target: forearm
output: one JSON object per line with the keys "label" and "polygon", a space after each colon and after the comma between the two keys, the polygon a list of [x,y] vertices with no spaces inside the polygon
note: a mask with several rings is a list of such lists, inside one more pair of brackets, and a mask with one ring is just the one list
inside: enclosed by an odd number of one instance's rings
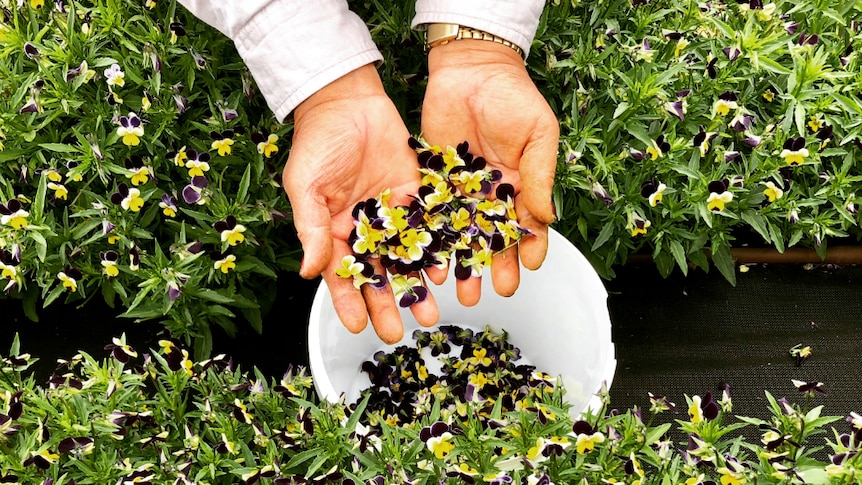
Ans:
{"label": "forearm", "polygon": [[362,66],[383,60],[362,20],[349,10],[345,0],[179,0],[190,12],[232,39],[268,104],[279,120],[284,119],[296,106],[329,83]]}

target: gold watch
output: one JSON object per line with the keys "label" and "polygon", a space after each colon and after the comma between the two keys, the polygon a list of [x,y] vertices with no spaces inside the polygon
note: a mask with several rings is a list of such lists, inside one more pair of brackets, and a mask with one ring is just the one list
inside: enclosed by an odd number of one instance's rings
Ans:
{"label": "gold watch", "polygon": [[487,32],[456,24],[440,23],[427,24],[425,35],[425,45],[426,51],[436,46],[443,45],[455,40],[467,39],[488,40],[514,49],[523,60],[524,52],[519,46],[505,39]]}

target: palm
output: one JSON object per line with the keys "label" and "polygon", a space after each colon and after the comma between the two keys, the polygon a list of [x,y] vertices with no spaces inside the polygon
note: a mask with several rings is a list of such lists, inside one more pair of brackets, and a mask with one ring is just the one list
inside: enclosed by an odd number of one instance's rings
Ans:
{"label": "palm", "polygon": [[[391,204],[406,204],[419,185],[420,179],[415,153],[407,144],[409,134],[392,103],[385,95],[354,97],[325,104],[297,119],[292,149],[284,173],[284,185],[294,211],[294,220],[305,254],[301,274],[305,277],[323,276],[332,295],[334,305],[341,320],[350,331],[358,332],[365,328],[369,315],[376,332],[383,340],[391,343],[400,340],[403,333],[402,324],[391,288],[376,290],[365,285],[360,292],[355,289],[351,281],[339,278],[335,273],[343,257],[353,253],[347,241],[353,226],[352,210],[357,203],[378,196],[385,189],[392,190]],[[428,325],[436,323],[438,311],[432,297],[411,309],[420,323]],[[378,264],[377,273],[384,274]]]}
{"label": "palm", "polygon": [[[505,47],[483,41],[459,41],[432,49],[429,64],[430,75],[423,106],[422,121],[423,136],[432,144],[454,145],[467,139],[473,153],[483,156],[490,167],[501,170],[504,181],[515,186],[516,206],[521,224],[532,231],[537,237],[524,239],[520,245],[520,259],[526,268],[535,269],[541,265],[547,248],[547,224],[552,221],[551,194],[559,133],[556,117],[530,79],[520,59]],[[514,248],[495,258],[492,268],[492,278],[495,290],[502,295],[512,295],[519,284],[518,248]],[[478,301],[480,289],[478,281],[459,282],[459,299],[468,306]],[[446,276],[431,273],[432,280],[439,281]]]}

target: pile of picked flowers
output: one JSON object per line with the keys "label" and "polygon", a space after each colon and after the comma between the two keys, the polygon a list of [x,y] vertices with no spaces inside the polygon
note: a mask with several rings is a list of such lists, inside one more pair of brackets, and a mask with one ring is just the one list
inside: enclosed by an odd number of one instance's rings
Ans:
{"label": "pile of picked flowers", "polygon": [[529,406],[529,400],[553,389],[557,380],[542,372],[537,372],[535,367],[523,361],[520,350],[509,342],[507,333],[496,333],[486,326],[482,332],[455,325],[442,325],[431,331],[417,329],[413,334],[414,346],[401,345],[391,352],[378,351],[371,361],[363,362],[362,369],[369,377],[372,386],[362,392],[362,397],[368,397],[366,411],[372,424],[384,420],[391,426],[413,422],[430,412],[435,402],[443,415],[465,415],[468,402],[480,420],[485,421],[499,400],[500,410],[505,413]]}
{"label": "pile of picked flowers", "polygon": [[343,258],[341,267],[335,271],[341,278],[352,278],[357,289],[365,284],[382,289],[388,278],[375,272],[372,260],[377,259],[389,273],[396,299],[401,307],[408,307],[425,299],[428,293],[418,274],[423,269],[433,267],[446,268],[453,261],[455,277],[460,280],[481,275],[495,254],[518,242],[528,231],[518,223],[514,205],[515,192],[512,184],[500,183],[502,175],[499,170],[489,169],[484,158],[470,153],[467,141],[445,150],[410,137],[409,144],[417,153],[423,182],[409,205],[390,206],[391,193],[386,189],[377,197],[358,203],[353,209],[354,227],[348,240],[355,254]]}

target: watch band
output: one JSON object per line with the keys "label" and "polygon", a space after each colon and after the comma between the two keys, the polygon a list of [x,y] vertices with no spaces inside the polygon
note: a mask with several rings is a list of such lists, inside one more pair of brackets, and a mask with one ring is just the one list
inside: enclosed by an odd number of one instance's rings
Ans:
{"label": "watch band", "polygon": [[426,51],[436,46],[443,45],[455,40],[470,39],[491,41],[512,48],[523,59],[525,54],[520,47],[510,41],[484,31],[463,26],[457,24],[437,23],[428,24],[425,33],[425,45]]}

